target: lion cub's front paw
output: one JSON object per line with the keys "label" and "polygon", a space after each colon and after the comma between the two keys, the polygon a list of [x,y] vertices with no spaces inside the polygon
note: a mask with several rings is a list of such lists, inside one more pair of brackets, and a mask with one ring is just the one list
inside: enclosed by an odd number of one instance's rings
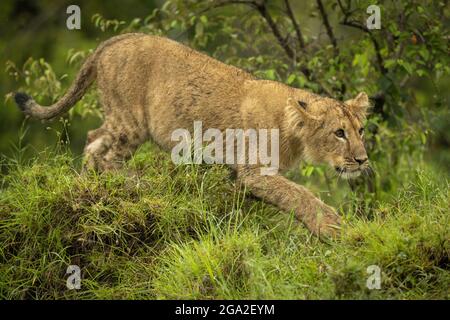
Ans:
{"label": "lion cub's front paw", "polygon": [[311,231],[322,239],[337,238],[340,233],[341,217],[336,213],[335,209],[329,206],[322,203],[318,207],[315,214],[315,217],[313,218],[308,226]]}

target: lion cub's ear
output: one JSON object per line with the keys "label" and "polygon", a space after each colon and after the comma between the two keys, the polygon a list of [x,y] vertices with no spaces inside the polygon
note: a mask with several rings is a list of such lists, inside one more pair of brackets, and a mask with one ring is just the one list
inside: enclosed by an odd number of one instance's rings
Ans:
{"label": "lion cub's ear", "polygon": [[316,121],[319,119],[307,111],[307,103],[301,101],[297,101],[292,98],[288,98],[285,111],[285,116],[290,128],[294,129],[300,126],[301,127],[307,121]]}
{"label": "lion cub's ear", "polygon": [[308,106],[306,102],[302,101],[296,101],[296,100],[292,98],[288,98],[287,101],[287,108],[291,109],[291,111],[294,111],[299,114],[305,119],[318,120],[315,116],[308,112]]}
{"label": "lion cub's ear", "polygon": [[345,105],[346,103],[358,117],[365,119],[367,115],[368,108],[370,107],[368,95],[364,92],[360,92],[355,98],[345,101]]}

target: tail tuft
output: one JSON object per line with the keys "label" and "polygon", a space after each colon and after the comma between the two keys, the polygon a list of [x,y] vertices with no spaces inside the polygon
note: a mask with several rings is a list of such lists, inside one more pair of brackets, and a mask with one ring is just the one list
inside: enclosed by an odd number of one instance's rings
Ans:
{"label": "tail tuft", "polygon": [[15,93],[14,98],[15,101],[18,106],[21,110],[21,111],[25,111],[27,108],[26,103],[32,99],[28,94],[18,92],[19,93]]}

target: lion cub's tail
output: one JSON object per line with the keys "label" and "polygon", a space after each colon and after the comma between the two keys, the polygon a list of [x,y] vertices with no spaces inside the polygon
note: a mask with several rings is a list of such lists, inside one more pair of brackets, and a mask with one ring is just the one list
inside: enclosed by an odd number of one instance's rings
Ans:
{"label": "lion cub's tail", "polygon": [[42,106],[37,103],[28,95],[24,93],[15,93],[14,98],[16,103],[21,110],[24,113],[38,119],[51,119],[69,110],[76,102],[80,100],[96,77],[96,72],[95,61],[96,53],[90,55],[83,65],[69,89],[62,98],[52,105],[47,107]]}
{"label": "lion cub's tail", "polygon": [[96,77],[97,72],[96,67],[96,61],[99,55],[104,48],[123,39],[135,36],[143,36],[143,34],[134,33],[130,33],[114,37],[104,42],[87,58],[69,89],[62,98],[52,105],[47,107],[39,105],[27,94],[18,92],[14,94],[15,101],[19,108],[26,114],[38,119],[46,120],[47,119],[51,119],[60,115],[67,111],[79,101],[83,96]]}

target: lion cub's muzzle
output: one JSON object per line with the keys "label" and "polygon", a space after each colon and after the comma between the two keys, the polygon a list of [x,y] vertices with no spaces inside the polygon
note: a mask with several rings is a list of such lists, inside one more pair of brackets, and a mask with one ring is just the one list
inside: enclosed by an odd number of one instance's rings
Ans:
{"label": "lion cub's muzzle", "polygon": [[339,176],[344,178],[347,179],[351,179],[356,178],[361,175],[361,174],[371,170],[369,164],[367,157],[365,159],[358,161],[353,162],[350,164],[345,164],[342,166],[335,166],[335,169]]}

